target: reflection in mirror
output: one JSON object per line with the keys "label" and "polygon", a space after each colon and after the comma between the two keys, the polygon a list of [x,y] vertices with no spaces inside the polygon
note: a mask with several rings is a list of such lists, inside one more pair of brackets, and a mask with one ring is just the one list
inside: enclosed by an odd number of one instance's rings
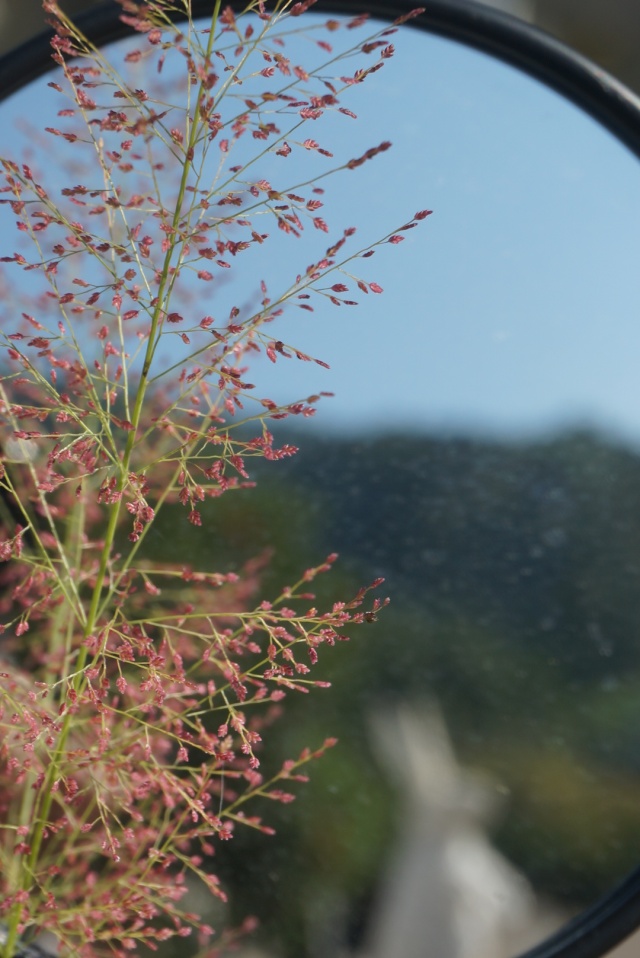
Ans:
{"label": "reflection in mirror", "polygon": [[[640,773],[636,731],[640,717],[640,665],[636,637],[640,615],[640,413],[637,400],[640,182],[636,159],[579,110],[517,71],[458,45],[409,28],[394,37],[396,57],[352,94],[357,119],[326,115],[312,133],[340,164],[388,138],[394,146],[357,170],[345,170],[328,183],[322,214],[333,232],[355,225],[366,241],[391,234],[424,207],[434,214],[399,245],[357,266],[385,295],[361,294],[359,308],[314,302],[314,310],[294,309],[277,321],[273,337],[329,364],[255,360],[249,370],[257,393],[287,404],[326,391],[314,418],[293,431],[289,419],[273,425],[278,437],[301,448],[296,458],[254,468],[258,489],[206,503],[216,533],[179,539],[161,517],[149,538],[149,549],[197,563],[202,552],[238,567],[266,549],[274,550],[264,592],[335,550],[341,554],[334,581],[320,586],[324,599],[341,596],[380,575],[393,602],[376,620],[325,659],[323,676],[333,683],[313,704],[289,702],[266,765],[330,734],[341,741],[312,771],[312,782],[295,803],[269,810],[278,838],[241,833],[217,854],[215,868],[230,890],[229,921],[255,913],[261,922],[252,955],[383,958],[507,958],[535,944],[598,898],[636,864],[640,822]],[[220,281],[205,311],[226,316],[235,301],[250,304],[263,274],[275,290],[290,281],[289,267],[317,258],[327,240],[306,234],[304,252],[283,234],[248,257],[243,280]],[[24,159],[40,163],[44,79],[2,105],[4,125],[23,138]],[[266,152],[258,176],[278,185],[283,159]],[[149,86],[143,65],[132,64],[132,88]],[[61,145],[52,160],[63,170],[69,162]],[[301,40],[289,39],[289,55],[295,60]],[[8,216],[3,218],[2,247],[8,246]]]}

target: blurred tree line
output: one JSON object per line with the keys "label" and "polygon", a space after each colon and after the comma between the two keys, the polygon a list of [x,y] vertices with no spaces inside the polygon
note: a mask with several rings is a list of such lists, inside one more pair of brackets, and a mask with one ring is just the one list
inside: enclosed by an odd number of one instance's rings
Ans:
{"label": "blurred tree line", "polygon": [[506,813],[493,837],[502,851],[526,873],[539,892],[574,910],[589,904],[636,864],[640,825],[640,752],[637,747],[640,699],[640,454],[587,433],[574,433],[543,442],[505,443],[395,435],[364,440],[313,438],[304,434],[292,437],[302,448],[299,455],[285,462],[256,464],[257,489],[236,491],[205,504],[211,519],[206,531],[175,535],[176,516],[167,511],[154,525],[147,547],[159,558],[166,549],[197,566],[236,568],[266,548],[274,551],[263,578],[264,595],[269,598],[332,550],[341,553],[335,572],[319,581],[319,602],[346,598],[380,574],[392,602],[375,623],[358,628],[348,644],[322,652],[319,676],[331,680],[332,690],[313,692],[313,701],[291,694],[264,756],[265,769],[332,734],[341,741],[312,771],[312,781],[295,804],[261,810],[278,830],[276,839],[239,833],[212,865],[232,888],[236,917],[259,909],[265,932],[283,955],[304,955],[310,924],[319,926],[344,911],[345,931],[356,942],[375,891],[375,878],[391,844],[399,797],[377,761],[369,717],[395,704],[438,700],[461,762],[484,769],[507,796]]}

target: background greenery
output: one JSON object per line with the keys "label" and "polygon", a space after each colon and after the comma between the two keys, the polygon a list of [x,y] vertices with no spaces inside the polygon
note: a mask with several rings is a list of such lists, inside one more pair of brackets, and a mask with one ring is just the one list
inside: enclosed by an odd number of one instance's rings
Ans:
{"label": "background greenery", "polygon": [[310,939],[321,940],[327,923],[342,923],[343,933],[355,944],[367,917],[381,864],[393,841],[394,823],[401,799],[376,758],[369,718],[395,703],[439,701],[461,763],[484,769],[507,799],[494,838],[499,848],[526,874],[540,893],[570,911],[587,906],[636,864],[640,827],[640,756],[637,731],[640,714],[640,589],[640,455],[587,433],[573,433],[542,442],[512,444],[406,435],[344,440],[295,436],[303,451],[288,462],[258,464],[258,489],[234,492],[206,504],[212,522],[176,540],[172,513],[161,514],[148,545],[157,558],[167,549],[198,567],[240,568],[246,560],[271,547],[274,555],[262,578],[265,597],[334,550],[342,556],[333,574],[317,581],[326,598],[343,598],[381,574],[392,603],[374,623],[359,628],[350,643],[323,652],[320,672],[334,684],[331,690],[316,692],[312,703],[290,695],[263,762],[266,768],[331,734],[341,740],[312,770],[312,782],[293,805],[268,807],[264,818],[278,829],[277,839],[240,833],[212,864],[232,889],[233,918],[257,912],[267,938],[284,956],[303,956]]}

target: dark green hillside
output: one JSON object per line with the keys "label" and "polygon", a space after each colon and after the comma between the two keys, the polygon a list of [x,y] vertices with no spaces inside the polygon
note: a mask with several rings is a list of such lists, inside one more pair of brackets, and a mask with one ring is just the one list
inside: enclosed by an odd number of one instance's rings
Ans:
{"label": "dark green hillside", "polygon": [[482,628],[507,627],[519,642],[556,657],[573,679],[598,677],[607,658],[617,667],[637,667],[640,662],[640,644],[635,640],[640,617],[640,457],[627,450],[608,446],[593,436],[576,434],[545,443],[517,445],[393,436],[366,442],[307,442],[302,453],[287,466],[287,479],[305,489],[317,513],[321,508],[324,545],[361,559],[376,573],[386,574],[393,593],[419,600],[433,619],[472,613]]}
{"label": "dark green hillside", "polygon": [[[216,863],[231,884],[238,916],[256,908],[255,883],[270,875],[261,894],[264,927],[278,937],[281,954],[303,956],[310,923],[321,926],[336,907],[352,909],[345,928],[366,920],[366,903],[373,890],[378,864],[392,840],[398,798],[375,756],[368,716],[395,703],[436,698],[442,707],[461,762],[487,769],[506,798],[506,815],[497,826],[497,843],[528,875],[541,892],[574,909],[592,901],[637,862],[640,829],[640,456],[588,434],[573,434],[525,445],[396,435],[363,441],[309,439],[302,433],[300,455],[284,462],[257,464],[258,489],[236,492],[206,504],[214,523],[176,543],[173,518],[157,521],[152,541],[160,553],[165,540],[197,565],[236,567],[268,546],[275,551],[262,583],[266,595],[333,550],[342,556],[334,574],[318,583],[325,599],[347,598],[359,586],[382,574],[392,603],[375,624],[355,630],[351,642],[321,655],[322,676],[332,680],[332,690],[288,701],[272,753],[264,755],[265,766],[331,734],[341,743],[321,761],[298,802],[266,813],[279,830],[277,839],[238,837]],[[235,872],[241,846],[251,867]]]}

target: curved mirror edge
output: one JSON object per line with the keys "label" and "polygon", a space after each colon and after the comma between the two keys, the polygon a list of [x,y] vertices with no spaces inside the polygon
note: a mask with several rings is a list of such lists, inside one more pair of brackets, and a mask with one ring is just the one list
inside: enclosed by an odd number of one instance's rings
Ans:
{"label": "curved mirror edge", "polygon": [[[595,118],[636,154],[640,157],[640,99],[627,87],[606,71],[547,33],[506,13],[470,0],[430,0],[428,8],[411,22],[412,27],[451,39],[500,59],[529,74],[566,97]],[[50,69],[50,33],[43,33],[0,58],[0,100]],[[116,42],[132,32],[118,19],[119,9],[114,0],[107,1],[79,15],[76,22],[96,45]],[[369,12],[375,19],[392,20],[417,8],[413,0],[317,0],[313,10],[318,13],[354,13]],[[194,0],[192,7],[195,17],[208,13],[208,0]],[[234,9],[243,9],[242,0],[229,0]]]}
{"label": "curved mirror edge", "polygon": [[[526,952],[526,958],[559,958],[570,955],[574,958],[592,958],[614,945],[636,928],[640,919],[639,891],[640,887],[640,874],[634,873],[612,893],[540,945]],[[604,97],[598,111],[609,112],[608,121],[603,121],[600,113],[586,107],[582,97],[590,99],[591,94],[578,90],[572,99],[603,122],[619,139],[636,152],[640,154],[640,113],[637,99],[631,94],[620,99],[620,90],[615,82],[599,87]],[[480,41],[467,35],[461,36],[459,16],[462,12],[470,17],[473,12],[471,5],[440,4],[443,18],[438,27],[416,21],[414,26],[446,35],[463,43],[499,55],[496,50],[488,49],[485,37]],[[536,50],[543,58],[548,56],[549,44],[531,28],[518,24],[518,35],[526,34],[530,45],[529,52],[534,62]],[[104,38],[116,39],[121,35],[122,25],[113,23],[113,10],[110,6],[101,13],[105,22],[96,27],[101,43]],[[533,69],[524,65],[521,53],[503,58],[531,73],[558,90],[558,85],[548,79],[548,62]],[[602,82],[602,73],[595,67],[587,67],[586,61],[573,55],[568,57],[558,49],[559,63],[568,67],[570,60],[574,68],[578,60],[593,83]],[[499,26],[501,38],[509,34],[509,18],[486,12],[485,23]],[[346,3],[321,3],[316,6],[317,12],[344,10]],[[372,6],[365,3],[352,3],[349,8],[356,11]],[[446,25],[446,9],[455,14],[453,23]],[[616,110],[615,103],[625,103],[622,113]],[[400,4],[395,4],[393,15],[397,15]],[[87,17],[87,22],[95,21],[95,17]],[[376,16],[386,16],[377,9]],[[377,6],[389,9],[389,4]],[[413,4],[401,4],[409,9]],[[42,57],[40,52],[34,61]],[[0,78],[3,68],[0,63]]]}
{"label": "curved mirror edge", "polygon": [[632,872],[608,895],[601,899],[585,912],[570,921],[546,940],[521,954],[516,958],[603,958],[613,949],[639,930],[640,924],[640,867]]}

